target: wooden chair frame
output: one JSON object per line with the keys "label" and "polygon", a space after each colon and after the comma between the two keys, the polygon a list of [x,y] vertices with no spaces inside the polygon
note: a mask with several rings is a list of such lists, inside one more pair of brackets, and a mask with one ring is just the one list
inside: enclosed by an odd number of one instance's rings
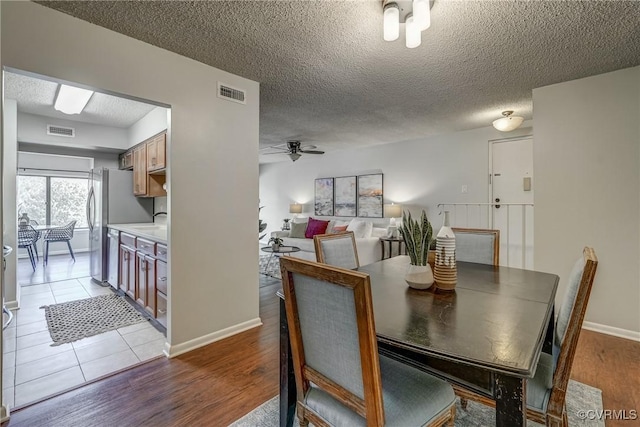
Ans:
{"label": "wooden chair frame", "polygon": [[493,235],[494,237],[493,265],[498,267],[499,263],[500,235],[500,230],[492,229],[466,228],[462,228],[452,227],[454,234],[460,233],[475,234],[480,234]]}
{"label": "wooden chair frame", "polygon": [[[366,419],[369,426],[384,426],[384,413],[382,395],[382,386],[374,321],[373,308],[369,277],[367,274],[328,265],[323,265],[290,257],[283,257],[280,262],[292,354],[297,390],[297,410],[301,426],[306,426],[310,420],[314,425],[323,426],[327,423],[304,404],[304,399],[310,387],[310,381],[347,407]],[[353,289],[361,359],[364,399],[362,399],[306,365],[293,279],[292,273],[298,273],[348,288]]]}
{"label": "wooden chair frame", "polygon": [[[546,413],[527,408],[527,418],[550,427],[568,427],[568,420],[565,403],[566,394],[572,366],[594,279],[598,263],[596,255],[592,247],[584,247],[583,254],[585,264],[565,335],[561,345],[557,363],[553,376],[552,388]],[[454,385],[454,392],[462,399],[467,399],[477,401],[495,407],[495,402],[461,387]]]}
{"label": "wooden chair frame", "polygon": [[351,231],[339,232],[341,233],[330,234],[314,235],[314,244],[317,262],[325,264],[326,263],[324,254],[321,243],[324,241],[335,239],[344,239],[350,237],[352,241],[355,256],[356,264],[356,268],[360,267],[355,237],[354,233]]}

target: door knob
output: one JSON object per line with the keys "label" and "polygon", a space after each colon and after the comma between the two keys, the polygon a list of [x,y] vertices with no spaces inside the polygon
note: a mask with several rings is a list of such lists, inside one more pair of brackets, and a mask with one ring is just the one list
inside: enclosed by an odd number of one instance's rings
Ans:
{"label": "door knob", "polygon": [[[500,198],[496,198],[495,201],[497,203],[501,202],[500,201]],[[495,205],[496,209],[499,209],[500,207],[499,203],[498,205]]]}

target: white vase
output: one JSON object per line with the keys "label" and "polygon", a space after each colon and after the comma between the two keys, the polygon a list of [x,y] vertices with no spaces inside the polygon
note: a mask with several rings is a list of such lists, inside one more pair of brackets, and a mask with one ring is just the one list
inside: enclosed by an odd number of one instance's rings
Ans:
{"label": "white vase", "polygon": [[456,247],[455,236],[450,226],[449,217],[449,211],[444,211],[444,223],[437,236],[436,241],[436,257],[434,271],[434,276],[437,288],[443,290],[454,290],[457,282],[456,256],[455,251]]}
{"label": "white vase", "polygon": [[428,265],[422,266],[410,265],[405,276],[405,280],[411,288],[416,289],[424,290],[429,288],[433,285],[434,281],[434,277],[430,266]]}

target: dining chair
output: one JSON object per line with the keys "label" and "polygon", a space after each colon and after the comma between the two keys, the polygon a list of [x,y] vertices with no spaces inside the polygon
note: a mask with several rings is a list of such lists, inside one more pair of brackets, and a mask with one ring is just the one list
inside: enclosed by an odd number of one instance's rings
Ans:
{"label": "dining chair", "polygon": [[349,269],[354,269],[360,267],[354,233],[351,231],[334,234],[314,235],[314,243],[317,262],[336,266]]}
{"label": "dining chair", "polygon": [[[37,248],[37,243],[40,239],[42,237],[42,233],[40,230],[36,230],[37,234],[36,241],[33,246],[34,251],[36,256],[36,258],[39,262],[39,256]],[[31,219],[30,218],[29,225],[30,225],[34,227],[34,228],[39,225],[38,221]]]}
{"label": "dining chair", "polygon": [[20,225],[18,228],[18,247],[21,248],[26,249],[28,253],[32,267],[35,272],[36,269],[36,259],[34,255],[34,248],[36,243],[39,236],[38,231],[34,229],[31,225]]}
{"label": "dining chair", "polygon": [[[526,389],[527,417],[533,421],[555,427],[568,427],[568,422],[565,401],[568,383],[577,345],[594,279],[598,263],[594,248],[584,247],[582,256],[576,262],[569,276],[566,292],[556,320],[552,355],[542,352],[539,360],[534,378],[528,380]],[[495,402],[458,386],[454,386],[457,395],[464,399],[474,400],[495,407]]]}
{"label": "dining chair", "polygon": [[442,380],[410,366],[378,354],[369,274],[290,257],[280,261],[285,299],[286,312],[297,391],[297,413],[301,426],[307,426],[310,421],[315,426],[381,426],[386,424],[395,426],[422,425],[436,426],[446,424],[453,426],[455,414],[455,395],[451,386]]}
{"label": "dining chair", "polygon": [[455,235],[456,243],[456,260],[460,261],[486,264],[498,266],[499,264],[500,231],[491,229],[461,228],[452,228]]}
{"label": "dining chair", "polygon": [[52,242],[66,242],[71,256],[75,263],[75,257],[71,246],[70,241],[73,237],[75,225],[77,221],[74,220],[64,226],[60,227],[51,228],[47,229],[44,233],[43,240],[45,244],[44,253],[44,264],[46,265],[48,261],[49,245]]}

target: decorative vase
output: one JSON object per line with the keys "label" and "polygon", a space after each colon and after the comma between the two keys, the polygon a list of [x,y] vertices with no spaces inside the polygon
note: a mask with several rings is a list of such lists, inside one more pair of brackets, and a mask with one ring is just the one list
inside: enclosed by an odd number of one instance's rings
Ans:
{"label": "decorative vase", "polygon": [[457,274],[455,250],[456,248],[455,236],[450,226],[449,217],[449,211],[444,211],[444,223],[436,238],[436,255],[434,273],[434,277],[437,289],[446,291],[450,291],[454,290],[457,282]]}
{"label": "decorative vase", "polygon": [[431,268],[428,264],[424,266],[410,265],[405,276],[405,280],[411,288],[416,289],[422,290],[430,288],[434,282],[434,277]]}
{"label": "decorative vase", "polygon": [[279,244],[274,243],[273,245],[272,243],[272,250],[276,252],[279,250],[281,245]]}

